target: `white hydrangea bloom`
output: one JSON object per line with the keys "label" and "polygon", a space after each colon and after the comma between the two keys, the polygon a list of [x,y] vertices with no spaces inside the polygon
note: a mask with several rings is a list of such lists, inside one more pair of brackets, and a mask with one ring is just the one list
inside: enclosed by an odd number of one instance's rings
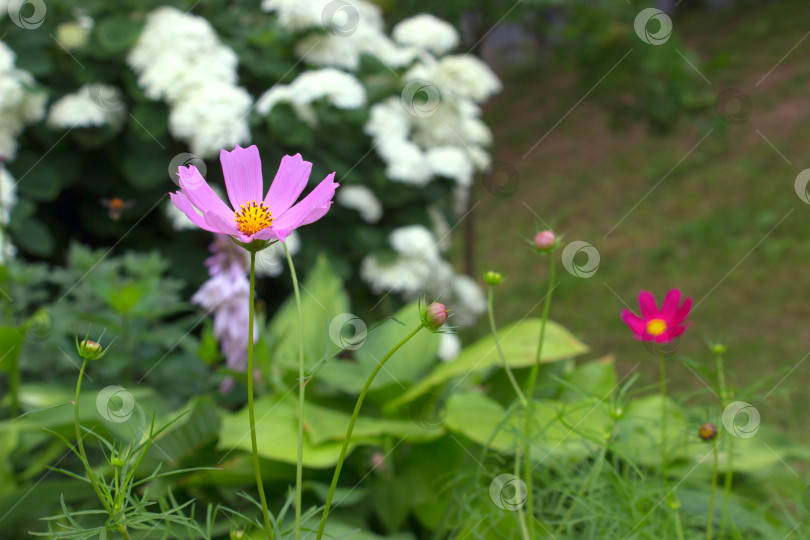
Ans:
{"label": "white hydrangea bloom", "polygon": [[188,91],[184,96],[171,110],[169,118],[169,128],[172,135],[177,138],[188,141],[192,152],[203,158],[209,158],[217,156],[221,149],[249,143],[251,138],[247,117],[252,104],[252,98],[243,88],[216,81],[211,81]]}
{"label": "white hydrangea bloom", "polygon": [[[257,276],[276,277],[280,275],[283,271],[286,263],[286,255],[281,241],[273,244],[269,247],[257,253],[255,270]],[[297,231],[294,231],[286,238],[285,243],[291,255],[295,255],[299,250],[301,246],[301,241]]]}
{"label": "white hydrangea bloom", "polygon": [[432,172],[423,150],[417,145],[410,141],[391,138],[382,138],[375,141],[377,152],[387,164],[386,171],[386,176],[393,181],[401,182],[417,186],[425,186],[432,178]]}
{"label": "white hydrangea bloom", "polygon": [[11,210],[17,202],[16,189],[16,181],[9,171],[0,164],[0,225],[7,225],[10,218]]}
{"label": "white hydrangea bloom", "polygon": [[383,213],[383,209],[382,205],[371,189],[363,185],[347,185],[341,187],[336,193],[336,202],[344,207],[356,210],[360,213],[361,218],[368,223],[375,223],[379,221]]}
{"label": "white hydrangea bloom", "polygon": [[7,235],[4,232],[2,228],[0,228],[0,265],[5,264],[10,260],[13,259],[16,252],[16,248],[11,242]]}
{"label": "white hydrangea bloom", "polygon": [[289,103],[301,119],[312,125],[317,125],[317,118],[310,104],[319,100],[324,99],[337,108],[350,110],[362,107],[366,104],[366,96],[365,89],[355,77],[342,71],[332,68],[326,68],[317,70],[305,72],[299,76],[289,85],[277,84],[265,92],[257,101],[256,109],[259,114],[266,115],[277,103]]}
{"label": "white hydrangea bloom", "polygon": [[457,275],[451,285],[451,292],[452,302],[448,302],[455,307],[453,323],[459,326],[468,326],[474,323],[477,317],[487,310],[487,301],[484,292],[472,278],[466,275]]}
{"label": "white hydrangea bloom", "polygon": [[452,25],[430,14],[420,14],[402,21],[393,27],[392,36],[397,43],[410,46],[429,51],[438,55],[442,55],[457,47],[459,43],[459,35]]}
{"label": "white hydrangea bloom", "polygon": [[435,147],[428,150],[426,154],[427,160],[432,172],[438,175],[454,179],[460,186],[469,187],[472,185],[474,167],[467,152],[461,148],[453,146],[445,146],[443,147]]}
{"label": "white hydrangea bloom", "polygon": [[384,26],[381,10],[377,5],[361,0],[354,0],[336,3],[332,0],[263,0],[261,6],[263,10],[277,13],[280,24],[284,27],[294,31],[315,28],[335,31],[347,25],[346,31],[351,30],[348,26],[355,23],[368,25],[379,30]]}
{"label": "white hydrangea bloom", "polygon": [[422,257],[431,260],[435,260],[439,258],[439,254],[434,236],[430,230],[421,225],[411,225],[398,228],[389,235],[389,243],[393,249],[402,255],[413,257]]}
{"label": "white hydrangea bloom", "polygon": [[126,116],[126,108],[123,94],[118,88],[106,84],[92,83],[83,86],[75,93],[65,95],[52,105],[49,112],[47,122],[52,128],[96,127],[109,126],[117,129],[122,126]]}
{"label": "white hydrangea bloom", "polygon": [[441,333],[440,338],[439,347],[437,353],[438,358],[446,363],[457,358],[461,351],[461,343],[460,339],[456,334],[446,333]]}
{"label": "white hydrangea bloom", "polygon": [[406,112],[402,106],[398,96],[389,98],[370,107],[370,117],[364,127],[364,132],[376,140],[394,139],[401,140],[407,139],[410,131],[410,121]]}
{"label": "white hydrangea bloom", "polygon": [[246,118],[252,104],[252,98],[245,89],[236,86],[238,58],[234,51],[222,44],[210,23],[202,17],[189,14],[165,5],[150,12],[142,34],[126,59],[138,75],[138,84],[151,99],[163,99],[171,106],[169,129],[173,136],[189,143],[192,152],[204,158],[214,157],[221,148],[250,143],[250,130]]}
{"label": "white hydrangea bloom", "polygon": [[13,159],[16,155],[17,149],[17,138],[26,125],[43,119],[45,110],[45,105],[47,98],[44,92],[37,90],[34,78],[27,72],[15,68],[16,54],[0,40],[0,159],[8,161]]}
{"label": "white hydrangea bloom", "polygon": [[429,82],[436,86],[444,99],[461,100],[467,99],[479,103],[484,101],[502,89],[501,82],[492,70],[481,60],[471,55],[450,55],[428,65],[423,63],[418,64],[411,68],[405,75],[405,81],[420,80]]}
{"label": "white hydrangea bloom", "polygon": [[188,89],[213,79],[222,83],[235,84],[237,79],[236,71],[238,59],[235,53],[221,43],[215,31],[208,21],[202,17],[189,14],[168,6],[162,6],[147,14],[146,24],[136,44],[129,54],[127,60],[129,64],[138,74],[138,84],[151,99],[165,99],[170,102],[178,99]]}

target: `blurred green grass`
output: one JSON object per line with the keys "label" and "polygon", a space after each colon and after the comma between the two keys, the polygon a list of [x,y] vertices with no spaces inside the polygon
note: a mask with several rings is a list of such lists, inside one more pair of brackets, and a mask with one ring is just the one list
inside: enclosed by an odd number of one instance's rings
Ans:
{"label": "blurred green grass", "polygon": [[[707,340],[721,339],[730,347],[726,362],[735,387],[757,386],[738,392],[736,398],[757,404],[764,421],[798,431],[804,427],[810,360],[802,361],[810,351],[810,305],[807,300],[810,283],[810,208],[793,191],[797,174],[810,166],[810,13],[801,2],[793,1],[724,11],[688,13],[674,18],[675,31],[697,56],[712,93],[735,87],[750,96],[754,106],[749,119],[740,125],[726,124],[710,110],[699,118],[685,119],[666,137],[649,135],[641,124],[623,132],[609,129],[609,113],[588,99],[575,106],[585,92],[577,87],[575,74],[553,62],[504,75],[505,90],[485,112],[495,134],[494,158],[517,168],[521,179],[516,193],[501,199],[479,187],[473,195],[475,222],[475,268],[477,273],[492,269],[507,275],[497,292],[496,318],[501,326],[530,312],[545,292],[546,262],[527,249],[522,239],[542,228],[533,213],[547,222],[568,241],[583,240],[596,246],[602,259],[597,273],[589,279],[575,278],[560,268],[561,285],[555,290],[551,316],[593,347],[594,355],[613,353],[625,374],[640,362],[645,382],[654,382],[656,362],[642,345],[632,339],[618,316],[624,302],[637,311],[636,296],[640,289],[652,290],[659,298],[670,288],[680,288],[698,304],[692,315],[694,324],[681,341],[679,352],[700,362],[711,372],[714,361],[706,347]],[[707,404],[711,397],[700,377],[682,365],[669,370],[676,389],[702,391]],[[486,333],[485,320],[472,333]]]}

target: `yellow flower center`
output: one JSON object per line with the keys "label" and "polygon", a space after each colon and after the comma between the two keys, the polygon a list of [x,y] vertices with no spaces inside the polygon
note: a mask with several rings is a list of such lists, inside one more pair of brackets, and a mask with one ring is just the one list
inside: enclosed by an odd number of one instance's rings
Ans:
{"label": "yellow flower center", "polygon": [[272,214],[264,202],[257,203],[254,200],[246,205],[241,205],[241,210],[235,212],[235,221],[239,230],[246,235],[252,235],[263,229],[270,227],[273,221]]}
{"label": "yellow flower center", "polygon": [[646,332],[650,335],[654,336],[658,336],[664,333],[667,329],[667,325],[665,321],[661,319],[651,319],[647,324],[646,328]]}

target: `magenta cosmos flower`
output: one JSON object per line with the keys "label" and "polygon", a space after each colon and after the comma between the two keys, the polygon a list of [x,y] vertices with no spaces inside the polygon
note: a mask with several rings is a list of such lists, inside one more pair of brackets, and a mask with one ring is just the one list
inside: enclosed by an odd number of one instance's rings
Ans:
{"label": "magenta cosmos flower", "polygon": [[641,291],[638,298],[641,314],[641,318],[628,309],[624,309],[621,314],[621,318],[631,329],[635,338],[644,341],[654,341],[658,343],[666,343],[681,335],[690,324],[683,324],[691,309],[692,303],[691,298],[685,298],[681,305],[682,292],[676,288],[668,292],[659,311],[654,297],[650,292]]}
{"label": "magenta cosmos flower", "polygon": [[338,184],[334,182],[334,172],[329,175],[298,203],[294,204],[307,185],[313,164],[303,160],[300,154],[284,156],[269,190],[264,195],[260,156],[256,145],[242,149],[238,144],[232,152],[222,150],[220,156],[230,207],[221,200],[194,166],[179,166],[178,173],[181,191],[170,193],[171,201],[197,226],[207,231],[229,235],[242,242],[284,240],[296,228],[312,223],[325,215],[331,205]]}

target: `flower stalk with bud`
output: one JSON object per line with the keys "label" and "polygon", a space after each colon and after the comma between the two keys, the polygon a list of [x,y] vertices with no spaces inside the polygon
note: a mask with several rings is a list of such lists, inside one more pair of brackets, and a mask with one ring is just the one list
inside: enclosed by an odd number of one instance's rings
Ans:
{"label": "flower stalk with bud", "polygon": [[336,489],[340,474],[351,440],[353,430],[365,397],[374,379],[385,364],[400,348],[424,328],[432,332],[441,332],[444,325],[449,315],[449,311],[443,304],[435,302],[421,310],[420,324],[394,346],[379,362],[367,379],[358,397],[344,440],[324,507],[316,539],[320,540],[323,536],[333,496]]}

